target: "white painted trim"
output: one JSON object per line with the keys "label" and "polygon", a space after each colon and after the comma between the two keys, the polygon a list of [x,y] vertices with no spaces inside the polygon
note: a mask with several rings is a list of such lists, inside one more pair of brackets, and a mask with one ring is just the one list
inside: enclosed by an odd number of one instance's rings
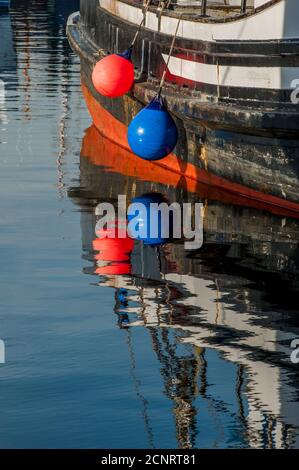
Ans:
{"label": "white painted trim", "polygon": [[[176,57],[170,57],[169,70],[172,75],[201,83],[205,83],[220,86],[273,89],[291,89],[292,80],[299,79],[299,67],[286,67],[282,69],[278,67],[253,67],[231,66],[219,66],[211,64],[206,64],[187,60]],[[168,55],[162,54],[164,60],[166,63]]]}
{"label": "white painted trim", "polygon": [[[178,36],[188,39],[193,39],[211,42],[225,40],[225,41],[262,40],[299,39],[299,0],[283,0],[278,3],[271,6],[251,16],[226,23],[207,23],[196,21],[182,20],[179,29]],[[99,0],[101,7],[113,14],[136,25],[140,24],[142,17],[142,13],[141,9],[118,0]],[[174,34],[177,24],[177,18],[162,15],[161,22],[161,32],[172,35]],[[154,31],[158,31],[158,20],[155,13],[147,12],[146,27]]]}

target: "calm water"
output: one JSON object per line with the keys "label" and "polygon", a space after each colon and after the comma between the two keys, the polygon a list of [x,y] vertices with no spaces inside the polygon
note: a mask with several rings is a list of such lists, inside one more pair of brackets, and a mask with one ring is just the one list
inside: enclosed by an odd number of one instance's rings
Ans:
{"label": "calm water", "polygon": [[[91,125],[80,90],[80,71],[78,59],[69,48],[64,33],[64,12],[59,10],[54,0],[14,1],[11,15],[0,14],[0,79],[5,83],[5,96],[0,96],[0,166],[1,170],[0,227],[1,276],[0,283],[0,337],[5,343],[6,363],[0,365],[0,447],[5,448],[59,447],[76,448],[132,448],[136,447],[223,448],[232,447],[299,448],[298,365],[291,363],[291,341],[299,336],[298,301],[299,221],[241,206],[214,192],[199,187],[196,194],[189,194],[182,183],[176,187],[147,182],[146,175],[138,179],[129,165],[118,174],[118,162],[127,156],[99,135]],[[153,248],[136,241],[129,258],[111,254],[109,247],[99,252],[94,231],[96,220],[94,209],[99,201],[115,202],[119,193],[131,198],[156,191],[171,201],[200,201],[204,203],[204,246],[196,253],[185,252],[181,242]],[[66,10],[72,11],[77,1],[68,1]]]}

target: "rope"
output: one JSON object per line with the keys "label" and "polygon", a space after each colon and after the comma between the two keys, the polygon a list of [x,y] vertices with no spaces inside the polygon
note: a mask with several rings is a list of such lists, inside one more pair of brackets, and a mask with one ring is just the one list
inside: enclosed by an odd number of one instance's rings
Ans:
{"label": "rope", "polygon": [[169,64],[171,55],[172,55],[173,50],[175,42],[178,32],[179,27],[181,20],[181,16],[180,14],[175,32],[171,45],[167,60],[163,73],[161,79],[158,91],[158,96],[162,95],[161,94],[162,89],[164,85],[165,79]]}

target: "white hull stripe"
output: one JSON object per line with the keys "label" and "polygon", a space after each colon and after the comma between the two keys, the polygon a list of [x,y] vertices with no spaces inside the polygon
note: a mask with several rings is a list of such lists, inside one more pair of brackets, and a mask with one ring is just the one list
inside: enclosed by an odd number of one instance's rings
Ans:
{"label": "white hull stripe", "polygon": [[[257,41],[268,40],[291,39],[299,39],[299,33],[298,27],[299,19],[299,0],[281,0],[280,2],[265,9],[254,15],[237,20],[224,23],[208,23],[186,20],[182,20],[178,32],[178,36],[188,39],[192,39],[211,42],[218,41],[228,41],[232,40],[239,41],[253,40]],[[117,16],[134,24],[139,25],[143,17],[141,9],[117,0],[99,0],[101,7],[112,14]],[[160,32],[174,36],[177,24],[177,18],[162,15]],[[158,24],[158,19],[154,12],[148,12],[146,19],[146,27],[153,31],[159,31]]]}
{"label": "white hull stripe", "polygon": [[[171,57],[168,69],[172,75],[196,82],[209,84],[219,86],[255,88],[270,89],[291,89],[293,80],[299,79],[299,67],[287,67],[283,68],[275,67],[257,67],[229,66],[206,64],[175,57]],[[162,54],[164,60],[166,63],[168,55]]]}

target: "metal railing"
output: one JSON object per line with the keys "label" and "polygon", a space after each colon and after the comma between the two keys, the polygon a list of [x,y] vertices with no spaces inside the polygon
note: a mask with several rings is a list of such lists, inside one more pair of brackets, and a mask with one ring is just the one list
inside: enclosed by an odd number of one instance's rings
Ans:
{"label": "metal railing", "polygon": [[[207,13],[208,4],[208,0],[201,0],[201,16],[204,17],[208,16]],[[241,15],[242,14],[246,13],[247,7],[247,0],[241,0],[240,11]],[[229,5],[229,3],[225,0],[224,1],[224,5]]]}
{"label": "metal railing", "polygon": [[202,0],[201,3],[201,16],[205,17],[206,15],[207,17],[207,5],[208,1],[206,0]]}

